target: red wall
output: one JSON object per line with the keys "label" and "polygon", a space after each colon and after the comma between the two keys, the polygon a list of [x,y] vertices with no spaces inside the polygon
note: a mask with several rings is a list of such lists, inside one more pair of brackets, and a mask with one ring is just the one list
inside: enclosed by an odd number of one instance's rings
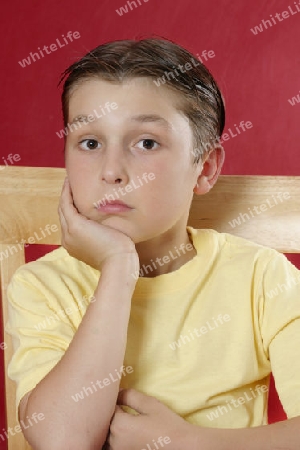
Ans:
{"label": "red wall", "polygon": [[[1,89],[5,102],[2,108],[0,163],[4,161],[9,153],[20,154],[19,165],[63,167],[63,142],[55,133],[63,127],[60,112],[60,92],[57,88],[60,73],[72,62],[92,48],[106,41],[117,39],[138,38],[156,35],[174,40],[195,53],[212,50],[216,57],[207,60],[207,65],[218,81],[226,100],[227,120],[225,131],[241,121],[252,121],[253,127],[224,143],[227,155],[223,174],[299,175],[300,159],[299,152],[300,130],[299,122],[300,104],[291,105],[287,100],[299,94],[300,42],[300,17],[293,0],[214,0],[138,0],[142,4],[120,17],[115,10],[126,4],[126,0],[88,0],[84,2],[71,0],[42,2],[35,0],[12,0],[2,5],[1,39],[4,69],[1,74]],[[63,36],[69,31],[78,31],[81,37],[23,68],[18,62],[45,45],[49,46],[58,39],[64,44]],[[260,24],[265,31],[254,33],[250,29]],[[272,14],[273,22],[265,29],[262,20],[271,19]],[[290,16],[282,19],[282,11],[290,12]],[[4,428],[3,416],[0,415],[0,429]],[[292,260],[300,266],[299,256]],[[278,413],[272,407],[274,420]]]}

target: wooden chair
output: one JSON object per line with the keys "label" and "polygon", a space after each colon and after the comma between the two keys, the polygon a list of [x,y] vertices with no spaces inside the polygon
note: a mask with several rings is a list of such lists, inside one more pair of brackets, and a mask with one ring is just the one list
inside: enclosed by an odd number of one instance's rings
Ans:
{"label": "wooden chair", "polygon": [[[243,237],[286,253],[300,253],[300,177],[274,176],[221,176],[212,191],[204,196],[195,196],[191,210],[189,225],[198,228],[212,228],[222,232],[227,232]],[[0,166],[0,282],[4,323],[7,323],[7,306],[6,289],[15,270],[25,262],[24,251],[24,242],[32,243],[36,235],[40,237],[47,224],[59,226],[57,207],[62,185],[65,175],[65,169],[55,168],[44,168]],[[4,341],[7,346],[5,353],[5,378],[7,425],[13,428],[17,425],[15,406],[15,385],[7,376],[7,366],[13,351],[9,336],[4,331]],[[13,436],[8,436],[8,450],[29,450],[30,446],[26,443],[22,433],[18,432]],[[60,245],[60,231],[47,235],[37,243]],[[15,243],[17,252],[11,249]]]}

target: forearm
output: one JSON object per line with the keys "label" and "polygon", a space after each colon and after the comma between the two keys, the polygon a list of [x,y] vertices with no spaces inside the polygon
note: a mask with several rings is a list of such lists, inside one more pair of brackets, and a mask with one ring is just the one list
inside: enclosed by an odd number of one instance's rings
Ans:
{"label": "forearm", "polygon": [[[102,267],[101,277],[95,292],[95,301],[90,304],[84,317],[68,349],[60,361],[50,373],[40,382],[30,395],[24,416],[28,416],[37,411],[44,413],[45,419],[36,427],[30,427],[24,434],[32,445],[39,442],[51,443],[51,448],[93,449],[101,446],[105,440],[111,418],[114,410],[119,388],[119,379],[116,373],[122,366],[126,347],[127,331],[130,312],[131,300],[135,285],[131,275],[136,269],[134,257],[130,255],[121,259],[117,258]],[[93,393],[75,402],[73,397],[84,388],[94,386]],[[100,388],[96,382],[109,378],[109,374],[113,375],[115,380]],[[41,449],[48,448],[46,443],[45,447],[38,445],[34,448]]]}
{"label": "forearm", "polygon": [[192,425],[190,434],[187,438],[190,450],[280,450],[299,450],[300,446],[300,417],[296,417],[288,420],[269,425],[251,428],[233,429],[229,429],[203,428]]}

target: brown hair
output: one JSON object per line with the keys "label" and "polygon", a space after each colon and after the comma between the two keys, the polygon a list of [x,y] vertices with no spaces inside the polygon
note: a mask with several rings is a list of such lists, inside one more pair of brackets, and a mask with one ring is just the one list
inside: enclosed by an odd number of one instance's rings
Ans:
{"label": "brown hair", "polygon": [[[194,56],[190,52],[178,45],[168,40],[156,38],[150,38],[137,41],[131,40],[123,40],[110,42],[99,46],[71,65],[63,74],[60,82],[64,81],[62,96],[62,106],[64,123],[67,127],[68,119],[68,105],[72,90],[82,82],[92,78],[100,78],[107,81],[116,82],[121,82],[127,79],[138,77],[151,77],[153,81],[157,80],[156,85],[161,84],[174,90],[181,95],[181,105],[178,109],[188,118],[194,137],[194,163],[198,162],[202,154],[213,148],[218,142],[224,128],[225,120],[225,109],[221,93],[214,79],[206,67]],[[183,72],[178,68],[188,63],[191,68]]]}

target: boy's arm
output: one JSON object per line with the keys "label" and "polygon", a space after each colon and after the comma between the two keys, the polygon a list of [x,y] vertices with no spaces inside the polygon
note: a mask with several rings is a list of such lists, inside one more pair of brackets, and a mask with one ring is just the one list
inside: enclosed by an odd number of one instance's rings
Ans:
{"label": "boy's arm", "polygon": [[[90,304],[74,337],[66,352],[59,362],[41,382],[21,401],[19,411],[25,437],[35,450],[85,449],[98,450],[105,442],[112,416],[114,411],[119,388],[119,374],[123,364],[126,345],[128,324],[132,297],[136,282],[132,274],[136,272],[139,262],[132,240],[120,232],[87,219],[80,215],[73,206],[70,192],[66,183],[62,195],[60,210],[63,237],[62,242],[71,255],[102,271],[98,285],[94,294],[95,300]],[[31,417],[36,413],[43,413],[45,418],[32,426],[26,426],[26,417]],[[93,388],[93,392],[80,399],[75,394],[84,392],[82,388]],[[104,384],[103,380],[108,378],[112,382]]]}
{"label": "boy's arm", "polygon": [[[49,450],[58,449],[92,449],[100,447],[105,441],[110,421],[114,411],[119,388],[119,379],[115,371],[120,372],[123,363],[127,334],[127,328],[130,311],[131,299],[135,284],[131,275],[135,268],[133,258],[129,256],[109,261],[103,268],[99,283],[94,295],[96,300],[90,304],[84,317],[67,351],[60,361],[54,368],[36,387],[31,393],[25,405],[20,404],[20,419],[26,421],[26,416],[30,417],[35,413],[43,412],[45,419],[34,426],[23,429],[26,438],[34,449]],[[92,387],[93,382],[97,390],[77,402],[72,398],[85,387]],[[108,378],[111,373],[113,380],[109,385],[103,385],[103,379]]]}

